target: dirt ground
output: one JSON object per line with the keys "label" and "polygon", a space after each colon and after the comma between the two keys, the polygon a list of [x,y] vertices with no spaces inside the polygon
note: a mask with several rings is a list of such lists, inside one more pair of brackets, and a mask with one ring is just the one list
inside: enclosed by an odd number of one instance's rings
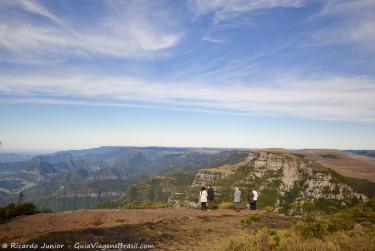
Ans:
{"label": "dirt ground", "polygon": [[237,212],[230,210],[216,210],[204,212],[193,209],[134,209],[130,210],[118,209],[100,209],[96,210],[82,210],[57,213],[33,215],[19,218],[5,224],[0,225],[0,243],[33,243],[41,245],[43,243],[57,243],[72,247],[77,243],[99,243],[103,244],[128,243],[153,244],[156,250],[214,250],[217,245],[234,235],[248,234],[251,229],[267,226],[273,228],[283,228],[291,225],[293,218],[277,215],[269,214],[259,211],[255,212],[263,215],[261,222],[247,226],[241,224],[241,220],[244,216],[255,213],[254,211],[244,210]]}

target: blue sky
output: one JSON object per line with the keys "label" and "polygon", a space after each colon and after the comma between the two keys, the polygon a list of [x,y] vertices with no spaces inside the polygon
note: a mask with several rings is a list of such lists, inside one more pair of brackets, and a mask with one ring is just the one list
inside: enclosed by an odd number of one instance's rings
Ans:
{"label": "blue sky", "polygon": [[134,1],[44,1],[2,0],[0,4],[0,139],[3,143],[1,151],[77,149],[105,145],[151,145],[174,146],[322,148],[357,149],[375,149],[375,16],[375,2],[370,0],[349,1],[345,0],[246,0]]}

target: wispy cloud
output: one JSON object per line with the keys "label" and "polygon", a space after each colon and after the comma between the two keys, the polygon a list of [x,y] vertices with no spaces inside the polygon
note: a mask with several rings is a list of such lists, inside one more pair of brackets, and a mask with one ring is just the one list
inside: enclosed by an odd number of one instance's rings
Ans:
{"label": "wispy cloud", "polygon": [[143,105],[157,104],[159,108],[167,109],[172,106],[177,109],[200,109],[213,112],[222,111],[251,115],[274,116],[293,116],[307,118],[329,120],[364,121],[375,121],[375,102],[373,98],[375,94],[375,80],[363,77],[343,78],[336,77],[320,79],[305,79],[294,76],[279,77],[270,85],[261,85],[257,83],[243,83],[238,85],[224,86],[219,87],[207,82],[155,82],[138,79],[132,79],[124,77],[107,77],[92,75],[74,74],[68,77],[50,76],[7,76],[3,75],[0,79],[0,92],[12,98],[16,103],[18,98],[23,102],[28,98],[52,97],[57,97],[59,101],[71,102],[71,98],[90,99],[90,104],[119,106],[125,106],[138,101]]}
{"label": "wispy cloud", "polygon": [[375,51],[375,14],[374,16],[375,8],[375,1],[369,0],[359,0],[355,1],[349,0],[327,0],[320,12],[312,16],[312,19],[319,19],[330,18],[331,20],[330,24],[312,33],[312,39],[316,42],[324,45],[327,44],[354,44],[359,46],[364,49]]}
{"label": "wispy cloud", "polygon": [[198,0],[191,0],[190,3],[192,9],[197,16],[213,13],[214,17],[213,22],[218,23],[230,19],[234,18],[249,12],[257,10],[261,10],[280,7],[299,7],[308,1],[304,0],[229,0],[216,0],[212,1]]}
{"label": "wispy cloud", "polygon": [[226,41],[226,40],[218,38],[213,37],[209,35],[205,35],[202,39],[205,41],[213,43],[222,44],[220,43],[225,43]]}
{"label": "wispy cloud", "polygon": [[[121,58],[148,58],[160,55],[163,51],[176,45],[182,37],[183,33],[177,20],[168,6],[161,3],[138,1],[104,1],[102,10],[105,15],[89,21],[90,25],[95,25],[95,29],[90,26],[70,20],[67,16],[60,16],[49,10],[38,1],[29,1],[18,0],[14,1],[0,1],[0,49],[3,56],[2,60],[14,62],[30,62],[46,60],[57,60],[72,56],[107,56]],[[33,18],[25,14],[31,14],[45,19]],[[160,10],[155,13],[155,9]]]}
{"label": "wispy cloud", "polygon": [[62,21],[41,4],[39,2],[26,0],[3,0],[1,3],[3,8],[11,7],[15,8],[19,8],[27,12],[29,12],[49,19],[57,23],[58,24],[62,24]]}
{"label": "wispy cloud", "polygon": [[286,8],[284,7],[295,8],[305,5],[306,0],[232,0],[216,0],[212,1],[198,0],[190,0],[189,5],[196,18],[207,16],[211,17],[211,23],[202,39],[205,41],[215,43],[220,43],[227,42],[228,38],[222,38],[218,39],[218,33],[222,33],[223,30],[239,27],[247,27],[255,25],[254,19],[256,11],[265,11],[277,8]]}
{"label": "wispy cloud", "polygon": [[[101,72],[90,71],[85,65],[79,65],[82,69],[73,73],[65,65],[54,71],[62,74],[48,73],[51,68],[37,69],[34,74],[15,70],[3,71],[0,77],[0,88],[1,102],[29,102],[88,105],[139,107],[158,107],[162,109],[172,109],[199,110],[213,112],[224,111],[238,114],[270,116],[292,116],[326,120],[375,121],[375,78],[371,76],[331,73],[320,75],[318,70],[311,74],[292,74],[297,71],[287,59],[295,60],[294,56],[277,58],[277,54],[293,45],[294,29],[289,40],[284,39],[275,46],[257,47],[254,53],[248,50],[245,44],[240,45],[243,54],[234,56],[229,52],[237,50],[226,43],[229,51],[217,51],[206,53],[206,47],[199,47],[199,53],[160,64],[155,67],[162,70],[151,77],[147,72],[149,66],[145,66],[143,74],[125,75],[129,69],[109,75],[102,72],[112,72],[109,65]],[[147,1],[104,1],[100,15],[88,15],[89,21],[78,22],[43,5],[40,1],[0,1],[0,52],[3,60],[16,63],[32,63],[61,62],[70,57],[91,57],[94,65],[103,57],[129,59],[146,59],[162,55],[168,49],[177,45],[184,35],[176,14],[165,2]],[[321,19],[332,17],[339,19],[333,25],[312,34],[313,39],[328,43],[359,42],[373,47],[374,38],[371,11],[375,8],[372,1],[331,1],[327,2],[315,17]],[[213,15],[215,25],[221,25],[252,11],[284,7],[300,8],[309,1],[299,0],[226,0],[205,1],[195,0],[189,4],[196,15]],[[223,43],[227,41],[207,31],[202,39],[214,43]],[[300,58],[301,68],[309,58]],[[283,66],[274,66],[273,59],[279,63]],[[189,44],[185,49],[194,50]],[[278,67],[286,70],[274,71]]]}

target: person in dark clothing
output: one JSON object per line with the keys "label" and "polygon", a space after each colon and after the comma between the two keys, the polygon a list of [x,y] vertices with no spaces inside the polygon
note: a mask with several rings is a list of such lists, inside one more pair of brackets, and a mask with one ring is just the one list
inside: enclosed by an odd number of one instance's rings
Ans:
{"label": "person in dark clothing", "polygon": [[208,193],[207,200],[208,198],[208,207],[211,211],[212,209],[214,197],[214,191],[212,187],[210,186],[212,185],[209,185],[207,193]]}
{"label": "person in dark clothing", "polygon": [[249,190],[247,198],[248,200],[249,205],[249,209],[252,210],[254,209],[254,194],[252,190],[253,189]]}

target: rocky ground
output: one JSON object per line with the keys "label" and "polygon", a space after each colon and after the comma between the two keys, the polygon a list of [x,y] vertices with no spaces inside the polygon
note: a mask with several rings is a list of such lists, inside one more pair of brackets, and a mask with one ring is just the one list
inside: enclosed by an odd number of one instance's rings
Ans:
{"label": "rocky ground", "polygon": [[[255,213],[254,211],[244,210],[237,212],[230,210],[216,210],[204,212],[196,209],[134,209],[130,210],[118,209],[99,209],[97,210],[83,210],[58,213],[43,214],[21,217],[0,226],[0,243],[34,243],[38,244],[47,243],[58,243],[73,247],[75,243],[91,243],[112,244],[120,242],[127,243],[153,244],[156,250],[214,250],[217,245],[231,237],[249,234],[250,228],[240,223],[244,216]],[[294,218],[257,211],[256,213],[262,214],[262,221],[251,225],[252,229],[265,226],[272,228],[285,228],[291,226]]]}

